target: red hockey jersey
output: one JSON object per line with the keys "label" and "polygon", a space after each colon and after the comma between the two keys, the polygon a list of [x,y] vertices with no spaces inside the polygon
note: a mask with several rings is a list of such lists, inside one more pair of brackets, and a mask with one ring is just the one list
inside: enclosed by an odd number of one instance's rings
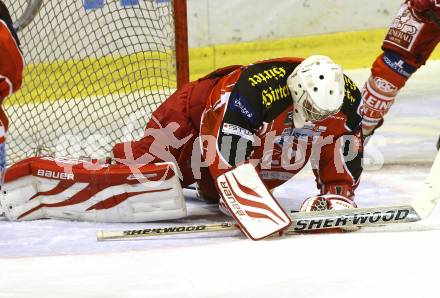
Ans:
{"label": "red hockey jersey", "polygon": [[[22,75],[24,64],[24,60],[20,51],[18,39],[15,31],[12,25],[12,22],[9,13],[3,3],[0,2],[0,105],[3,101],[3,99],[15,92],[21,87],[22,79]],[[2,109],[0,107],[0,120],[7,129],[7,119]]]}

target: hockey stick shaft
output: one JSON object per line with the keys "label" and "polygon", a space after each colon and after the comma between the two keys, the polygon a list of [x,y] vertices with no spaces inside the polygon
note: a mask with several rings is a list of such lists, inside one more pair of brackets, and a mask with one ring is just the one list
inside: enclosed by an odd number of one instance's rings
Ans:
{"label": "hockey stick shaft", "polygon": [[153,228],[137,229],[118,231],[99,231],[97,237],[97,241],[112,240],[127,240],[145,238],[161,236],[196,233],[225,231],[238,230],[238,229],[233,222],[223,222],[225,223],[211,224],[189,225],[172,226],[161,228]]}

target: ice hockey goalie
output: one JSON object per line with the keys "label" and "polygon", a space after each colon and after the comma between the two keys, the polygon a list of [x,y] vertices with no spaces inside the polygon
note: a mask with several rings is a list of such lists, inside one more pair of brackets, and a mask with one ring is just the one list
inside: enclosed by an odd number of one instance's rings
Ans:
{"label": "ice hockey goalie", "polygon": [[[79,163],[74,165],[71,171],[66,171],[53,160],[39,158],[22,161],[24,170],[15,165],[8,171],[5,188],[7,193],[1,203],[10,219],[20,220],[47,217],[113,221],[156,220],[148,215],[147,210],[175,210],[168,215],[165,211],[163,219],[184,216],[184,204],[180,187],[196,183],[203,198],[212,203],[219,203],[227,213],[234,217],[245,234],[252,239],[260,239],[283,230],[290,225],[290,218],[269,191],[284,183],[297,173],[310,161],[315,174],[319,194],[334,194],[343,197],[344,203],[337,206],[354,207],[353,198],[362,170],[361,161],[363,149],[361,130],[362,108],[361,94],[357,87],[328,56],[312,56],[306,59],[284,58],[257,62],[247,66],[236,65],[223,68],[184,86],[171,95],[154,113],[145,130],[143,138],[136,141],[116,144],[112,150],[116,164],[102,165],[97,170],[87,171],[88,165]],[[145,177],[155,173],[157,163],[174,173],[160,186],[151,186]],[[135,169],[137,174],[133,178],[143,178],[137,182],[129,179]],[[137,195],[127,198],[128,193]],[[327,204],[329,209],[336,204]],[[25,190],[27,195],[19,196]]]}

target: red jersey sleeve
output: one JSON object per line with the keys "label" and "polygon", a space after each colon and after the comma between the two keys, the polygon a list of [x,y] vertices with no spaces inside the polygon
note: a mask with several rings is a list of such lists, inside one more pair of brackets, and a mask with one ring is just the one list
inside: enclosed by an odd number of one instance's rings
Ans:
{"label": "red jersey sleeve", "polygon": [[[362,114],[362,105],[363,101],[360,91],[350,78],[345,75],[345,96],[343,105],[339,113],[326,119],[326,125],[330,130],[326,138],[331,138],[324,141],[323,146],[315,146],[316,150],[312,155],[311,160],[314,170],[318,187],[322,194],[330,193],[344,196],[349,198],[354,195],[354,191],[359,182],[362,171],[363,144],[361,124]],[[344,121],[339,121],[344,118]]]}
{"label": "red jersey sleeve", "polygon": [[5,97],[6,97],[17,91],[21,87],[23,70],[24,64],[24,60],[20,51],[17,40],[5,20],[0,18],[0,91],[0,104]]}
{"label": "red jersey sleeve", "polygon": [[334,142],[330,144],[322,146],[319,160],[316,164],[314,172],[316,177],[317,185],[320,190],[321,194],[331,193],[334,194],[342,195],[349,198],[354,195],[354,191],[359,182],[362,170],[362,162],[363,152],[362,139],[359,131],[358,133],[349,135],[343,135]]}

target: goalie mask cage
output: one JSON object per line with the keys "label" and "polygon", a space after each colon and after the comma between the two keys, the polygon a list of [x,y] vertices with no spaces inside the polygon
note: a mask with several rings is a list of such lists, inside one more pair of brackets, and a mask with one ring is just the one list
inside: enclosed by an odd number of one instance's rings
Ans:
{"label": "goalie mask cage", "polygon": [[24,0],[5,0],[15,22],[26,64],[23,85],[20,91],[6,100],[4,106],[10,121],[7,141],[8,149],[8,165],[26,157],[45,154],[74,157],[89,156],[98,158],[108,156],[116,142],[133,140],[140,137],[152,111],[180,85],[188,82],[188,60],[186,0]]}

